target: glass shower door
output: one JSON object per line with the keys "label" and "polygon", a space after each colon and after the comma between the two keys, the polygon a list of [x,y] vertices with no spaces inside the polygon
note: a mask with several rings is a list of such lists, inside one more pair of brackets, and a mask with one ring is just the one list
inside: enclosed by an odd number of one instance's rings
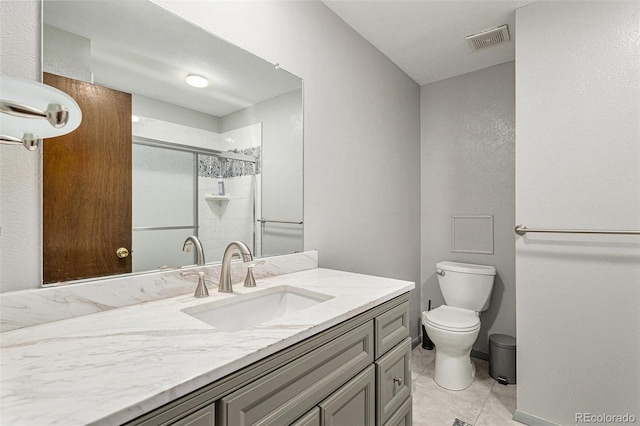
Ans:
{"label": "glass shower door", "polygon": [[133,250],[132,254],[133,272],[156,270],[161,267],[195,264],[195,252],[187,253],[182,251],[184,240],[191,235],[198,235],[196,153],[177,151],[169,148],[137,144],[134,139],[133,152]]}

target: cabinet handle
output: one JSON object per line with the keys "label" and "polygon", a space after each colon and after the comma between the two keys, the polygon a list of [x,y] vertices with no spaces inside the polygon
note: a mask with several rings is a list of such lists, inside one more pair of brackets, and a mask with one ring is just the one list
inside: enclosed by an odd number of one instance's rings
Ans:
{"label": "cabinet handle", "polygon": [[401,377],[393,377],[393,382],[400,386],[401,384],[402,386],[402,381],[403,381]]}

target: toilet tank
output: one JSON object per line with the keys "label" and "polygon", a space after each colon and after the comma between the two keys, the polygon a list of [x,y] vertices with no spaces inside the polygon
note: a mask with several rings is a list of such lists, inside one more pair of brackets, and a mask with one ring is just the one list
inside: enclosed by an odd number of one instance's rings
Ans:
{"label": "toilet tank", "polygon": [[485,311],[489,307],[496,270],[493,266],[480,265],[445,261],[436,263],[436,269],[439,285],[445,301],[446,305],[456,307],[472,310],[478,312]]}

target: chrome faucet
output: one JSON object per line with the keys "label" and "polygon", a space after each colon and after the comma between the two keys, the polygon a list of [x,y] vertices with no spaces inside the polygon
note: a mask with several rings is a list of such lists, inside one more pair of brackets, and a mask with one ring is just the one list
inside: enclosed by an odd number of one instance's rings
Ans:
{"label": "chrome faucet", "polygon": [[230,265],[231,257],[238,252],[241,254],[243,262],[250,262],[254,260],[250,250],[245,243],[238,241],[232,241],[227,247],[224,253],[221,270],[220,281],[218,288],[218,292],[228,293],[232,293],[233,291],[231,280]]}
{"label": "chrome faucet", "polygon": [[[189,236],[185,241],[183,247],[183,252],[191,252],[192,246],[195,246],[197,257],[197,266],[204,266],[205,264],[204,251],[201,243],[197,236]],[[205,273],[201,271],[197,272],[184,272],[180,275],[184,277],[198,276],[198,283],[194,295],[197,298],[201,298],[209,296],[205,281]]]}
{"label": "chrome faucet", "polygon": [[205,264],[204,251],[201,243],[197,236],[189,236],[185,241],[183,247],[183,252],[191,252],[192,245],[196,247],[197,261],[197,266],[204,266]]}

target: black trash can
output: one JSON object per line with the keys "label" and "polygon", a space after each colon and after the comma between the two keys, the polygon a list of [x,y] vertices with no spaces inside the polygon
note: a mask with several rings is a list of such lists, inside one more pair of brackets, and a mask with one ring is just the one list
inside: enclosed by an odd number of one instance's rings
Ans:
{"label": "black trash can", "polygon": [[502,334],[494,334],[489,336],[489,375],[503,385],[516,384],[516,341],[515,337]]}

